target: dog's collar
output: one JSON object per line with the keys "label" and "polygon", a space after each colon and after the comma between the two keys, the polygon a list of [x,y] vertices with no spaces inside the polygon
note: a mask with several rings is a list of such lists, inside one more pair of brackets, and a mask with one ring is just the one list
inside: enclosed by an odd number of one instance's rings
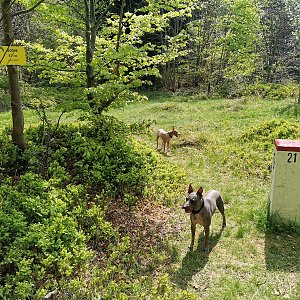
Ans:
{"label": "dog's collar", "polygon": [[195,215],[196,214],[201,213],[199,212],[203,209],[204,205],[204,198],[201,206],[200,209],[196,211],[193,209],[192,213]]}
{"label": "dog's collar", "polygon": [[170,137],[171,138],[174,136],[170,133],[172,132],[168,132],[168,134]]}

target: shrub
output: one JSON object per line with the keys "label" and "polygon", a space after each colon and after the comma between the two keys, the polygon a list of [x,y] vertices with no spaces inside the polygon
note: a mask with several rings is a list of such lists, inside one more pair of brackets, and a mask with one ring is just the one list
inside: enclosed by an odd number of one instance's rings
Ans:
{"label": "shrub", "polygon": [[2,209],[0,215],[0,237],[2,285],[0,289],[0,295],[7,299],[26,299],[30,296],[44,294],[59,284],[60,279],[74,277],[78,273],[85,269],[93,253],[86,246],[87,240],[76,219],[63,200],[67,196],[72,198],[72,194],[63,190],[57,190],[50,186],[48,182],[33,174],[29,173],[23,175],[21,179],[15,187],[5,184],[0,187],[0,203]]}
{"label": "shrub", "polygon": [[283,84],[270,83],[266,84],[255,84],[247,86],[245,94],[248,95],[260,96],[260,97],[272,100],[282,100],[286,98],[292,98],[297,96],[298,94],[298,88],[296,84]]}
{"label": "shrub", "polygon": [[18,155],[18,151],[17,147],[12,143],[7,129],[6,131],[1,134],[3,135],[0,135],[0,179],[4,177],[8,174],[13,175],[15,171],[16,167],[17,169],[16,163]]}
{"label": "shrub", "polygon": [[258,126],[253,127],[251,128],[241,136],[241,141],[249,143],[253,145],[254,142],[254,148],[258,148],[261,149],[266,150],[270,149],[273,145],[275,139],[294,139],[299,138],[299,126],[291,122],[287,121],[283,119],[273,119],[262,123]]}
{"label": "shrub", "polygon": [[[1,277],[0,298],[19,299],[42,299],[50,292],[57,291],[62,299],[98,299],[100,294],[106,299],[114,299],[116,290],[124,299],[130,299],[130,295],[135,294],[137,298],[150,293],[152,288],[139,279],[137,263],[129,238],[121,236],[106,219],[107,199],[120,197],[127,206],[134,206],[146,196],[155,201],[162,200],[164,204],[174,202],[176,191],[183,181],[182,175],[174,167],[170,167],[155,151],[132,139],[126,133],[126,127],[110,118],[102,118],[94,125],[49,127],[45,130],[42,126],[29,129],[26,133],[29,147],[24,153],[19,152],[11,143],[8,134],[1,137],[0,158],[0,207],[0,272]],[[169,290],[152,293],[157,298],[170,294]],[[11,178],[15,173],[17,169],[18,180],[12,183]]]}
{"label": "shrub", "polygon": [[231,138],[230,145],[226,152],[228,153],[225,159],[224,163],[230,164],[230,169],[237,175],[244,176],[253,175],[262,178],[267,178],[270,173],[270,168],[275,139],[299,139],[299,125],[295,122],[290,122],[283,119],[273,119],[252,127],[239,136]]}
{"label": "shrub", "polygon": [[[32,129],[28,133],[29,139],[35,143],[45,140],[44,145],[37,146],[29,151],[35,155],[29,155],[29,170],[43,174],[44,178],[57,177],[56,182],[64,185],[69,183],[85,185],[91,195],[98,194],[115,198],[121,197],[134,204],[133,199],[145,197],[160,198],[174,198],[170,190],[176,190],[179,186],[176,182],[181,183],[183,176],[175,168],[170,166],[154,151],[141,142],[137,142],[127,135],[125,125],[120,124],[111,118],[100,118],[96,126],[85,125],[80,127],[76,126],[61,126],[55,133],[48,136],[49,142],[43,137],[43,129],[40,127]],[[164,180],[164,186],[160,182]]]}

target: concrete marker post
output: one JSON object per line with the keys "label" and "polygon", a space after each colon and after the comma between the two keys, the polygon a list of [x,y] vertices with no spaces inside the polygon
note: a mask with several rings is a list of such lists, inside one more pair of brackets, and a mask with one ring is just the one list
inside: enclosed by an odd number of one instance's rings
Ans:
{"label": "concrete marker post", "polygon": [[279,217],[285,223],[298,223],[300,226],[300,140],[294,140],[276,139],[275,142],[273,161],[272,166],[269,211],[270,216],[274,215]]}

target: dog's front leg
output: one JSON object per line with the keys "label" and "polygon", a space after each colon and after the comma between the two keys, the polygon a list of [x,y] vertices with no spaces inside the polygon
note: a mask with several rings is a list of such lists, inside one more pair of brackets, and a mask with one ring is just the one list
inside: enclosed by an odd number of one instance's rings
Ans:
{"label": "dog's front leg", "polygon": [[196,226],[195,224],[191,224],[191,243],[189,247],[189,250],[192,251],[193,249],[195,237]]}

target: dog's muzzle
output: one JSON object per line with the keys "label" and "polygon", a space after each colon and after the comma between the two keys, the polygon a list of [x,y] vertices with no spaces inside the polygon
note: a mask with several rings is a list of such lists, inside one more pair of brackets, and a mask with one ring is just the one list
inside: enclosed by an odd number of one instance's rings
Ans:
{"label": "dog's muzzle", "polygon": [[186,213],[190,213],[191,211],[190,204],[188,200],[182,207],[185,211]]}

